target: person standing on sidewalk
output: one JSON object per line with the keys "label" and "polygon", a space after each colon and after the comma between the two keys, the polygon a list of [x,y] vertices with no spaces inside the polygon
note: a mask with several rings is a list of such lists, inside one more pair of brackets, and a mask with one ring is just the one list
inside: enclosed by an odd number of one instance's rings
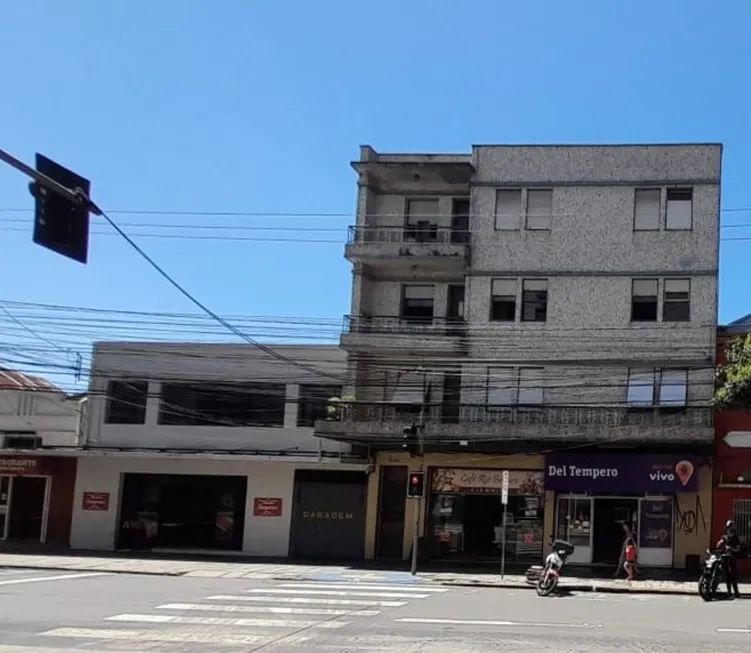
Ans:
{"label": "person standing on sidewalk", "polygon": [[728,519],[725,526],[725,530],[722,537],[718,542],[716,548],[724,553],[723,557],[728,596],[738,598],[740,597],[737,579],[737,558],[740,554],[741,546],[740,539],[738,538],[734,522]]}
{"label": "person standing on sidewalk", "polygon": [[626,560],[626,550],[627,542],[634,537],[630,528],[625,521],[620,521],[623,531],[623,539],[617,567],[613,578],[619,578],[622,570],[624,569],[624,564]]}

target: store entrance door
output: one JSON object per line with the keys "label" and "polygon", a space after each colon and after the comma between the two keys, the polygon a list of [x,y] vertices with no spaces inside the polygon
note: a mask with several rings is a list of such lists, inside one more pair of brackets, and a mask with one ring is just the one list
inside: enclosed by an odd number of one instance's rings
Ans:
{"label": "store entrance door", "polygon": [[595,498],[594,505],[593,562],[599,564],[617,565],[628,529],[635,538],[638,522],[638,514],[639,500],[634,498]]}
{"label": "store entrance door", "polygon": [[44,477],[28,476],[15,476],[12,480],[9,521],[7,531],[7,540],[27,540],[39,542],[43,539],[45,504],[48,478]]}

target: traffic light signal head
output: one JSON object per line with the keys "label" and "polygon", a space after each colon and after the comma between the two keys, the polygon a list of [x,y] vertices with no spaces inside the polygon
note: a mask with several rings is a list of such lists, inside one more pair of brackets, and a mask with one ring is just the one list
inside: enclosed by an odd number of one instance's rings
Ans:
{"label": "traffic light signal head", "polygon": [[403,441],[402,448],[412,456],[416,455],[418,452],[418,430],[416,425],[413,424],[403,429]]}
{"label": "traffic light signal head", "polygon": [[[85,202],[75,202],[34,182],[29,185],[30,191],[35,200],[35,217],[33,235],[33,242],[72,259],[85,264],[88,257],[89,229],[89,205]],[[90,182],[38,153],[36,159],[36,170],[71,190],[80,189],[88,199],[90,192]]]}
{"label": "traffic light signal head", "polygon": [[411,472],[409,476],[408,485],[408,491],[407,493],[409,498],[422,498],[424,495],[424,480],[425,476],[424,472]]}

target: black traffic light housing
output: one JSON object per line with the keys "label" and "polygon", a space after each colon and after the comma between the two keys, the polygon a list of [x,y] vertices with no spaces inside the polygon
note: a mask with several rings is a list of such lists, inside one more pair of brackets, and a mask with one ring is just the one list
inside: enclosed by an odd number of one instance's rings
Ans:
{"label": "black traffic light housing", "polygon": [[418,452],[418,446],[419,442],[418,429],[417,425],[413,424],[403,429],[403,443],[402,448],[409,453],[410,456],[415,456]]}
{"label": "black traffic light housing", "polygon": [[408,485],[407,494],[409,498],[424,498],[425,482],[425,472],[410,472],[408,480]]}
{"label": "black traffic light housing", "polygon": [[36,170],[72,191],[80,190],[83,194],[82,201],[76,202],[34,182],[29,185],[30,192],[35,199],[35,215],[33,235],[33,241],[46,248],[83,264],[87,264],[89,240],[89,209],[90,181],[80,176],[38,153],[36,153]]}

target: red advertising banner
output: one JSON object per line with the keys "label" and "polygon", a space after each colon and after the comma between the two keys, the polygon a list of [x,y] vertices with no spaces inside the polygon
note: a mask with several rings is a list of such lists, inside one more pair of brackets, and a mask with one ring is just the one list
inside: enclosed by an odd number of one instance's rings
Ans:
{"label": "red advertising banner", "polygon": [[84,492],[82,500],[82,509],[85,511],[108,511],[110,500],[110,493],[106,492]]}
{"label": "red advertising banner", "polygon": [[254,498],[253,511],[253,516],[264,517],[282,517],[282,498],[257,497]]}

